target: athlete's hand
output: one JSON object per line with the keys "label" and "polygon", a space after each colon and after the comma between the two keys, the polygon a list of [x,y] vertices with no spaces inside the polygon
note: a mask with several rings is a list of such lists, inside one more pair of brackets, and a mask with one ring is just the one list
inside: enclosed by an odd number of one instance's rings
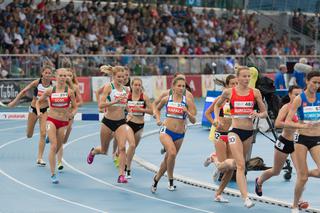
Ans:
{"label": "athlete's hand", "polygon": [[130,121],[132,119],[132,115],[130,114],[128,114],[126,118],[126,122]]}
{"label": "athlete's hand", "polygon": [[69,120],[75,119],[74,118],[75,115],[71,112],[68,112],[70,113],[67,113],[67,116]]}
{"label": "athlete's hand", "polygon": [[250,113],[250,117],[253,118],[255,118],[259,117],[259,113],[258,113],[255,111],[254,111]]}
{"label": "athlete's hand", "polygon": [[158,126],[162,126],[162,124],[161,120],[157,120],[157,124]]}
{"label": "athlete's hand", "polygon": [[40,119],[42,117],[43,113],[41,112],[37,112],[37,117]]}
{"label": "athlete's hand", "polygon": [[305,123],[304,128],[305,126],[305,129],[311,128],[315,128],[320,126],[320,122],[315,122],[317,123]]}
{"label": "athlete's hand", "polygon": [[183,112],[186,113],[188,113],[188,111],[187,107],[184,106],[183,108]]}
{"label": "athlete's hand", "polygon": [[216,128],[220,127],[220,119],[215,119],[212,125],[216,127]]}

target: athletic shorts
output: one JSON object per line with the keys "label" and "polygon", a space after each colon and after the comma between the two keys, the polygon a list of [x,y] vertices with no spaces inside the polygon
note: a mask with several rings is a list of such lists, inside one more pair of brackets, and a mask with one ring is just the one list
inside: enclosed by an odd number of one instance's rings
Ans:
{"label": "athletic shorts", "polygon": [[133,131],[135,133],[142,129],[143,129],[144,125],[144,123],[141,123],[141,124],[129,121],[128,120],[127,124]]}
{"label": "athletic shorts", "polygon": [[166,134],[170,136],[171,137],[173,142],[177,141],[177,140],[185,138],[184,137],[185,133],[177,133],[172,131],[168,129],[164,126],[163,125],[160,129],[160,134]]}
{"label": "athletic shorts", "polygon": [[125,119],[117,120],[111,120],[104,117],[103,116],[102,123],[105,125],[112,131],[114,132],[121,126],[125,124],[126,124],[126,123]]}
{"label": "athletic shorts", "polygon": [[307,147],[308,149],[309,150],[318,145],[320,145],[320,136],[307,136],[299,134],[298,136],[298,140],[294,143],[301,144]]}
{"label": "athletic shorts", "polygon": [[[37,111],[35,107],[31,106],[29,108],[29,112],[32,113],[36,114],[37,116]],[[48,112],[47,111],[49,107],[44,107],[46,108],[41,108],[40,111],[42,113]]]}
{"label": "athletic shorts", "polygon": [[280,135],[277,141],[276,142],[274,147],[279,151],[286,154],[290,154],[294,152],[294,145],[293,141],[288,140],[281,135]]}
{"label": "athletic shorts", "polygon": [[[229,132],[229,133],[233,133],[237,134],[242,142],[243,142],[252,136],[253,136],[253,130],[245,130],[236,128],[232,128]],[[229,144],[235,143],[235,139],[232,137],[228,137]]]}
{"label": "athletic shorts", "polygon": [[55,126],[57,130],[60,128],[61,128],[68,125],[69,123],[69,121],[62,121],[52,118],[48,116],[47,119],[47,121],[51,121]]}

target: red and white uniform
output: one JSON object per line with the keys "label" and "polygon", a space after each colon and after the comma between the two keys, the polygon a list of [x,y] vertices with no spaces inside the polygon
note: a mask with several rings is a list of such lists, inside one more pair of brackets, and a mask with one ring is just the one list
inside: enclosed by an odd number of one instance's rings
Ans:
{"label": "red and white uniform", "polygon": [[247,119],[254,110],[255,97],[254,96],[254,90],[251,88],[250,87],[249,94],[245,96],[240,96],[236,93],[236,89],[234,88],[232,88],[232,90],[230,102],[230,110],[232,117],[240,118],[242,117]]}
{"label": "red and white uniform", "polygon": [[69,108],[71,99],[68,93],[68,87],[66,87],[64,92],[56,92],[56,87],[53,87],[52,93],[49,99],[50,101],[50,107],[55,108]]}
{"label": "red and white uniform", "polygon": [[146,104],[144,99],[143,98],[143,94],[142,92],[139,98],[139,100],[132,100],[132,93],[130,92],[128,96],[127,104],[132,113],[132,115],[137,116],[144,116],[144,113],[139,111],[135,110],[135,108],[139,108],[143,109],[146,108]]}

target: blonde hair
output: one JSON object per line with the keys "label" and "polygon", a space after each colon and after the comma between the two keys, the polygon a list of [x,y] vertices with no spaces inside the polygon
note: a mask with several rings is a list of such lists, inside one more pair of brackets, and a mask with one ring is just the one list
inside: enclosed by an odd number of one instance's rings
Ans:
{"label": "blonde hair", "polygon": [[186,84],[186,82],[185,78],[179,76],[175,78],[174,78],[172,82],[173,87],[175,84],[176,86],[176,83],[180,80],[184,81]]}
{"label": "blonde hair", "polygon": [[60,68],[56,69],[55,75],[56,73],[56,76],[58,72],[61,71],[69,71],[65,68]]}
{"label": "blonde hair", "polygon": [[235,69],[236,76],[239,76],[241,71],[244,70],[250,70],[249,67],[245,66],[238,66],[236,70]]}
{"label": "blonde hair", "polygon": [[124,72],[125,70],[123,66],[114,66],[114,67],[110,65],[104,65],[100,67],[100,72],[110,75],[114,75],[119,72]]}

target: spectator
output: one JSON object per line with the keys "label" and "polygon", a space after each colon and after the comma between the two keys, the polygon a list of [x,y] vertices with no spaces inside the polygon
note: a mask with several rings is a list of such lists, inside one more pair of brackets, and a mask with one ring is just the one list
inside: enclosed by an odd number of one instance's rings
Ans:
{"label": "spectator", "polygon": [[275,77],[275,83],[274,81],[276,89],[285,89],[287,88],[285,78],[284,76],[287,72],[287,68],[285,64],[281,64],[279,67],[279,69],[276,74]]}
{"label": "spectator", "polygon": [[[294,85],[298,85],[299,87],[304,89],[306,85],[305,80],[305,73],[300,70],[294,69],[293,76],[291,80],[292,81]],[[299,63],[303,64],[307,64],[308,62],[309,61],[305,58],[300,58]]]}

